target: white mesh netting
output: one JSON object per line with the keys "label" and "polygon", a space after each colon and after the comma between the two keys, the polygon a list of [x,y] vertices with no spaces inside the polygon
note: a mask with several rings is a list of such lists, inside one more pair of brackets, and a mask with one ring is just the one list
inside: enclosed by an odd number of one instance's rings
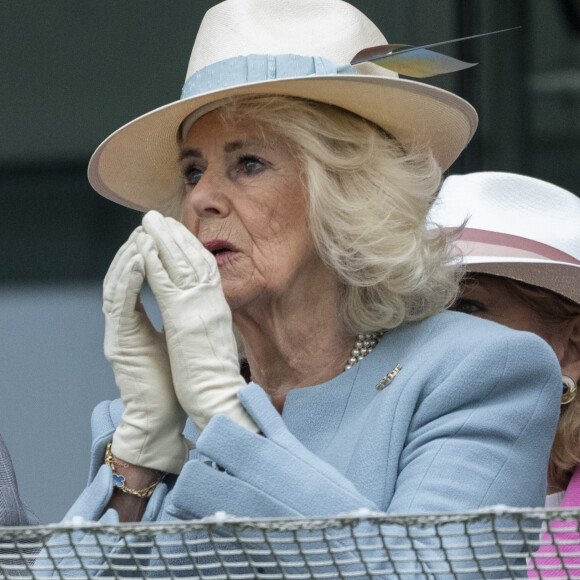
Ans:
{"label": "white mesh netting", "polygon": [[0,578],[81,578],[106,577],[231,579],[386,578],[508,578],[533,576],[543,578],[580,578],[580,510],[515,509],[496,507],[465,513],[402,516],[368,513],[359,513],[329,518],[300,518],[266,519],[234,518],[221,514],[198,521],[102,525],[81,521],[58,525],[0,528]]}

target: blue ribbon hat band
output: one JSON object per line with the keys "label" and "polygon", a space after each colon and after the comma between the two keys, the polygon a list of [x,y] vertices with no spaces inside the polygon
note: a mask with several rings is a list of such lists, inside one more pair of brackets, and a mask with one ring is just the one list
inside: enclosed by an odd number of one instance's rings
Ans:
{"label": "blue ribbon hat band", "polygon": [[312,57],[290,54],[281,55],[251,55],[234,57],[211,64],[197,71],[186,80],[181,93],[181,100],[210,92],[256,82],[311,76],[331,76],[343,74],[352,75],[361,74],[350,65],[339,65],[328,59],[321,57]]}

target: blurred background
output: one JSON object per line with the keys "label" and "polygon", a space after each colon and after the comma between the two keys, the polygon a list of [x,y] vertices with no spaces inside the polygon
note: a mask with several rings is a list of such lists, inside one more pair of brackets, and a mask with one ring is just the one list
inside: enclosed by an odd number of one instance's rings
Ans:
{"label": "blurred background", "polygon": [[[60,520],[86,483],[90,442],[90,413],[97,401],[118,396],[102,347],[104,321],[101,312],[101,283],[114,254],[140,220],[140,214],[99,197],[87,184],[86,169],[90,154],[106,136],[135,117],[178,99],[194,37],[203,13],[218,2],[206,0],[165,0],[161,3],[136,0],[81,2],[74,0],[10,0],[0,3],[0,130],[0,283],[1,375],[0,430],[13,456],[22,495],[43,523]],[[448,173],[494,170],[518,172],[549,180],[576,193],[580,192],[580,0],[356,0],[352,1],[380,27],[390,42],[420,45],[519,25],[519,30],[461,43],[440,51],[480,65],[471,70],[426,81],[462,95],[480,111],[480,125],[475,139]]]}

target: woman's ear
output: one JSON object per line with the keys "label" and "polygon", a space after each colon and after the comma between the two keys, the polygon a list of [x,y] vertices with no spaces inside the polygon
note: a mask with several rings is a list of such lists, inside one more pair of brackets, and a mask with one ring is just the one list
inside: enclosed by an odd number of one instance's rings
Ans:
{"label": "woman's ear", "polygon": [[560,361],[562,370],[562,374],[570,377],[576,382],[580,382],[580,316],[577,316],[565,329],[564,344],[563,355]]}

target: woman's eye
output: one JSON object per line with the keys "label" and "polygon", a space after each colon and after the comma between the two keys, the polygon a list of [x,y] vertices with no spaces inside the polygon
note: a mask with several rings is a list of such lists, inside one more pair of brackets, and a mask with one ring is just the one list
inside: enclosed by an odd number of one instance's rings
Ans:
{"label": "woman's eye", "polygon": [[244,172],[249,175],[256,173],[262,169],[265,165],[263,161],[259,158],[255,156],[244,156],[239,159],[239,163],[243,168]]}
{"label": "woman's eye", "polygon": [[459,298],[451,305],[450,310],[470,314],[478,314],[485,311],[485,306],[481,303],[477,301],[463,298]]}
{"label": "woman's eye", "polygon": [[193,186],[197,185],[201,178],[203,174],[202,170],[192,167],[183,170],[183,177],[186,185]]}

